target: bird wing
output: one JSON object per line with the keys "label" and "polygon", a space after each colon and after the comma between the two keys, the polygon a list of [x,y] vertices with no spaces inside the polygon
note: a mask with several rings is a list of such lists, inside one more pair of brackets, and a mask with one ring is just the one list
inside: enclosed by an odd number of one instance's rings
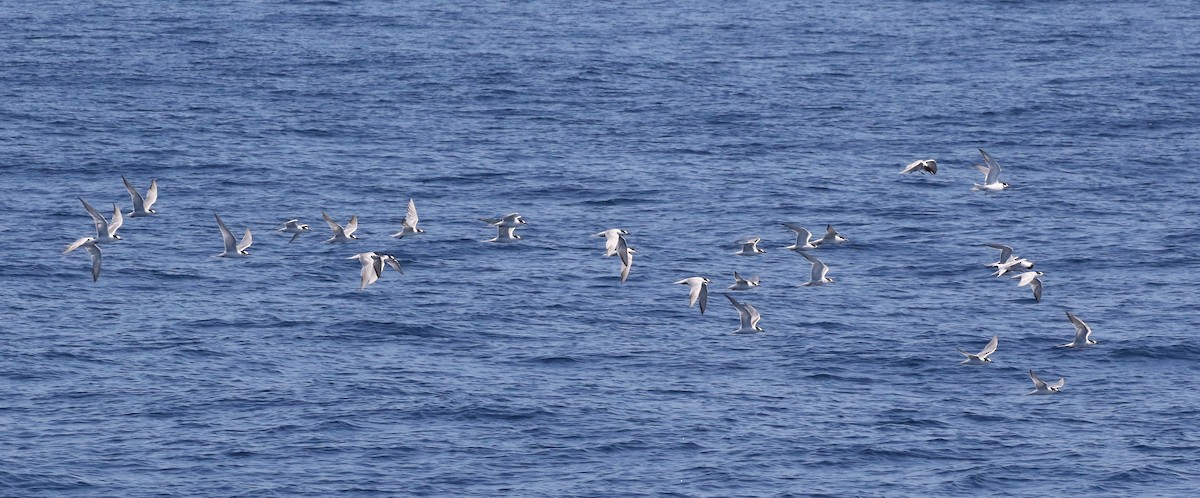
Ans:
{"label": "bird wing", "polygon": [[998,336],[993,336],[989,342],[984,348],[977,356],[982,359],[983,359],[992,354],[996,351],[998,344]]}
{"label": "bird wing", "polygon": [[1089,326],[1077,317],[1072,312],[1066,312],[1069,319],[1075,328],[1075,344],[1086,344],[1088,338],[1092,332]]}
{"label": "bird wing", "polygon": [[217,213],[213,213],[221,233],[226,253],[233,253],[238,251],[235,240],[231,232],[223,222]]}
{"label": "bird wing", "polygon": [[156,180],[152,180],[151,184],[149,188],[145,197],[143,208],[148,211],[153,205],[156,201],[158,196],[158,189]]}
{"label": "bird wing", "polygon": [[700,304],[700,309],[702,314],[704,314],[706,310],[707,306],[707,300],[708,296],[707,283],[701,281],[699,285],[698,300]]}
{"label": "bird wing", "polygon": [[988,243],[984,245],[1001,250],[1001,252],[998,260],[1001,262],[1007,262],[1012,255],[1013,251],[1011,247],[1003,244],[993,243]]}
{"label": "bird wing", "polygon": [[144,211],[144,200],[142,196],[130,182],[123,176],[121,176],[123,183],[130,195],[134,210],[134,212]]}
{"label": "bird wing", "polygon": [[1001,169],[998,163],[987,153],[983,149],[979,149],[988,167],[988,170],[985,175],[984,185],[998,182]]}
{"label": "bird wing", "polygon": [[253,240],[252,239],[251,231],[248,226],[245,231],[244,235],[241,241],[237,244],[236,248],[238,252],[241,252],[252,245]]}
{"label": "bird wing", "polygon": [[1029,375],[1036,389],[1044,389],[1047,387],[1046,383],[1037,377],[1032,370],[1029,370]]}
{"label": "bird wing", "polygon": [[324,219],[327,223],[333,232],[335,237],[345,235],[344,229],[323,211],[322,210],[322,215]]}
{"label": "bird wing", "polygon": [[407,209],[406,215],[404,220],[403,225],[411,228],[415,228],[419,220],[419,217],[415,205],[414,200],[410,198]]}
{"label": "bird wing", "polygon": [[94,209],[91,205],[81,198],[79,199],[93,220],[97,233],[97,238],[101,238],[108,235],[108,221]]}
{"label": "bird wing", "polygon": [[107,230],[110,237],[114,237],[118,229],[122,226],[124,221],[122,213],[115,203],[113,205],[113,212],[112,221],[108,225]]}
{"label": "bird wing", "polygon": [[353,215],[346,227],[344,233],[347,237],[354,233],[358,228],[358,220],[357,215]]}
{"label": "bird wing", "polygon": [[93,243],[85,245],[86,250],[90,253],[92,260],[92,274],[94,283],[97,281],[101,270],[101,258],[102,252],[98,245]]}
{"label": "bird wing", "polygon": [[618,235],[618,238],[616,252],[620,258],[623,265],[627,267],[631,265],[631,257],[629,248],[627,242],[623,236]]}
{"label": "bird wing", "polygon": [[1030,283],[1033,293],[1036,302],[1040,302],[1043,287],[1041,279],[1035,276]]}

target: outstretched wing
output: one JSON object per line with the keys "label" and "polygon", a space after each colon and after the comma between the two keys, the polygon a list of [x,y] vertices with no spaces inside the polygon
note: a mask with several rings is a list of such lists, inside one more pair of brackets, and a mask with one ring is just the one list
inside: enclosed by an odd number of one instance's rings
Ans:
{"label": "outstretched wing", "polygon": [[241,252],[252,245],[253,240],[252,239],[251,231],[249,227],[247,227],[241,242],[237,244],[236,249],[239,252]]}
{"label": "outstretched wing", "polygon": [[979,149],[988,168],[987,172],[985,174],[984,184],[986,185],[998,182],[1001,169],[998,163],[987,153],[983,149]]}

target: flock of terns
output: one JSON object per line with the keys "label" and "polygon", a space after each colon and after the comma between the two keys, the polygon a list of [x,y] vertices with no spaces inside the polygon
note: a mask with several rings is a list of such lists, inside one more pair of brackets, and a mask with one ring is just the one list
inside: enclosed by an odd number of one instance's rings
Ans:
{"label": "flock of terns", "polygon": [[[117,234],[126,216],[137,218],[155,215],[153,206],[158,196],[157,182],[153,179],[144,197],[123,175],[122,180],[131,198],[133,209],[126,214],[114,203],[112,217],[107,219],[85,200],[79,199],[94,222],[96,235],[77,239],[66,247],[64,255],[82,247],[91,255],[93,281],[99,281],[102,256],[100,245],[122,240]],[[802,286],[818,286],[835,283],[828,275],[830,267],[807,251],[850,241],[831,225],[827,225],[825,234],[818,239],[805,227],[792,223],[782,223],[796,234],[796,242],[784,249],[798,252],[811,263],[811,279]],[[1019,286],[1030,286],[1035,302],[1041,303],[1043,272],[1029,270],[1035,265],[1031,260],[1017,256],[1011,247],[990,242],[989,246],[1000,250],[999,260],[986,266],[996,269],[994,276],[1001,277],[1013,270]],[[360,291],[376,282],[388,266],[403,274],[399,261],[391,254],[373,251],[359,253],[349,257],[360,262]],[[618,256],[621,263],[620,280],[623,284],[628,278],[636,251],[627,241],[628,230],[613,227],[594,235],[605,238],[605,256]],[[522,238],[515,231],[528,223],[518,212],[497,218],[479,218],[483,222],[496,229],[497,236],[484,242],[516,242]],[[250,228],[246,228],[241,240],[237,240],[218,214],[213,213],[225,247],[219,257],[246,257],[253,240]],[[986,165],[973,165],[984,174],[983,184],[976,183],[972,190],[997,193],[1010,185],[999,180],[1001,167],[984,149],[979,149]],[[752,304],[739,301],[727,293],[723,293],[738,313],[740,321],[736,334],[764,332],[759,325],[761,314]],[[358,218],[354,215],[343,227],[322,210],[322,216],[333,233],[326,243],[347,243],[357,240]],[[693,276],[674,283],[689,286],[689,308],[698,303],[702,314],[707,310],[709,278]],[[1065,314],[1076,330],[1074,340],[1059,347],[1081,348],[1096,344],[1090,327],[1071,312]],[[410,198],[401,230],[391,236],[399,239],[423,233],[417,226],[419,219],[414,201]],[[983,365],[993,361],[989,358],[997,349],[998,337],[994,336],[979,353],[971,353],[958,349],[966,358],[962,364]],[[1058,394],[1065,384],[1065,378],[1049,384],[1039,379],[1031,369],[1028,373],[1036,389],[1028,394]],[[292,235],[289,244],[312,229],[294,218],[285,222],[276,231]],[[916,172],[937,174],[937,162],[932,159],[913,161],[902,170],[901,175]],[[759,286],[760,280],[757,275],[747,279],[735,271],[730,291],[747,291]],[[758,247],[760,236],[738,241],[742,248],[735,255],[755,256],[766,252]]]}

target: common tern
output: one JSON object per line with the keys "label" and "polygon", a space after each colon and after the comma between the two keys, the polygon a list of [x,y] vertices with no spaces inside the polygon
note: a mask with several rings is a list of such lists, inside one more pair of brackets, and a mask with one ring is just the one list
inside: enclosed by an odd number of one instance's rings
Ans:
{"label": "common tern", "polygon": [[155,215],[156,211],[152,209],[152,205],[156,202],[158,194],[158,189],[156,180],[152,180],[149,188],[144,198],[136,189],[123,175],[122,180],[130,195],[133,206],[133,210],[129,214],[130,217],[141,217]]}
{"label": "common tern", "polygon": [[796,232],[797,237],[796,242],[792,245],[784,248],[788,250],[799,250],[812,249],[817,247],[817,244],[812,239],[812,233],[807,229],[797,224],[789,223],[783,223],[784,226]]}
{"label": "common tern", "polygon": [[1029,371],[1029,375],[1034,385],[1034,390],[1026,394],[1031,395],[1046,395],[1059,393],[1065,384],[1065,379],[1061,378],[1053,384],[1048,384],[1037,377],[1031,369]]}
{"label": "common tern", "polygon": [[729,290],[742,291],[749,290],[760,285],[760,278],[756,275],[755,275],[748,279],[744,278],[735,270],[733,273],[735,279],[735,283],[728,288]]}
{"label": "common tern", "polygon": [[900,173],[903,174],[908,174],[914,172],[919,172],[923,174],[927,172],[936,176],[937,170],[937,162],[932,159],[926,159],[924,160],[917,160],[907,165]]}
{"label": "common tern", "polygon": [[735,255],[752,256],[764,253],[766,251],[756,246],[762,239],[759,237],[754,237],[743,241],[739,241],[741,248]]}
{"label": "common tern", "polygon": [[92,274],[94,282],[98,281],[101,268],[101,258],[102,252],[94,238],[88,237],[77,240],[66,247],[62,254],[69,253],[80,247],[84,247],[88,251],[91,256],[92,264]]}
{"label": "common tern", "polygon": [[608,229],[594,235],[605,238],[605,256],[607,257],[616,255],[619,242],[619,240],[622,236],[630,234],[629,232],[623,229],[617,228]]}
{"label": "common tern", "polygon": [[1069,320],[1073,325],[1075,329],[1075,334],[1072,342],[1060,345],[1059,347],[1078,348],[1082,348],[1097,344],[1097,341],[1091,339],[1092,330],[1090,326],[1085,323],[1072,313],[1068,311],[1066,314]]}
{"label": "common tern", "polygon": [[984,348],[979,353],[975,354],[969,353],[958,347],[958,351],[962,354],[968,358],[960,363],[962,364],[975,365],[982,365],[993,361],[988,357],[996,351],[998,343],[998,336],[993,336]]}
{"label": "common tern", "polygon": [[419,220],[414,201],[410,198],[407,207],[406,215],[404,220],[402,223],[402,230],[392,235],[392,237],[403,239],[406,236],[424,233],[424,230],[416,226]]}
{"label": "common tern", "polygon": [[700,310],[703,315],[707,306],[708,289],[707,288],[710,280],[703,277],[691,277],[675,282],[675,284],[689,285],[689,307],[694,307],[698,301],[700,305]]}
{"label": "common tern", "polygon": [[213,213],[217,222],[223,239],[224,247],[224,251],[217,256],[222,257],[242,257],[249,256],[250,253],[246,250],[253,242],[250,228],[247,227],[241,241],[237,243],[231,232],[221,219],[217,213]]}
{"label": "common tern", "polygon": [[822,238],[812,242],[813,245],[818,246],[829,243],[838,244],[848,242],[849,240],[840,234],[831,224],[827,224],[825,235]]}
{"label": "common tern", "polygon": [[300,224],[296,219],[285,221],[283,226],[276,229],[278,231],[294,234],[289,241],[289,244],[295,240],[302,234],[310,231],[310,228],[308,224]]}
{"label": "common tern", "polygon": [[1027,285],[1031,287],[1035,301],[1039,303],[1042,293],[1043,283],[1040,277],[1045,273],[1038,271],[1027,271],[1011,277],[1018,279],[1018,287]]}
{"label": "common tern", "polygon": [[123,225],[123,215],[117,206],[113,204],[113,214],[111,220],[107,220],[100,214],[88,203],[81,198],[79,199],[93,220],[96,231],[96,236],[94,242],[98,244],[122,240],[122,238],[116,234],[117,230]]}
{"label": "common tern", "polygon": [[356,215],[352,216],[348,223],[344,228],[333,220],[333,219],[322,210],[322,215],[334,234],[331,238],[325,241],[329,243],[344,243],[359,239],[354,233],[358,228],[358,219]]}
{"label": "common tern", "polygon": [[975,184],[972,190],[982,190],[986,192],[997,192],[1005,188],[1009,187],[1009,183],[1001,182],[999,179],[1001,171],[1000,165],[987,153],[983,149],[979,149],[987,166],[976,165],[977,169],[982,172],[985,176],[982,184]]}
{"label": "common tern", "polygon": [[752,333],[756,333],[765,331],[757,325],[761,318],[760,314],[751,304],[740,302],[728,294],[724,294],[739,313],[740,327],[734,331],[735,334]]}
{"label": "common tern", "polygon": [[833,283],[833,279],[827,276],[829,269],[827,265],[815,257],[805,253],[800,254],[812,263],[812,269],[810,281],[802,285],[805,286],[816,286]]}

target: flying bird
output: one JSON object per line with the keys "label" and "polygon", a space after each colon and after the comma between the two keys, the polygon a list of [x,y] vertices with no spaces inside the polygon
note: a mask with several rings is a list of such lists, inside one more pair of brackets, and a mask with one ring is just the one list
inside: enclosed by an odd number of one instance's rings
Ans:
{"label": "flying bird", "polygon": [[812,240],[812,233],[807,229],[797,224],[789,223],[783,223],[784,226],[796,232],[797,237],[796,241],[793,245],[785,247],[786,250],[797,250],[812,249],[817,247],[817,242]]}
{"label": "flying bird", "polygon": [[829,269],[829,267],[817,258],[806,253],[801,253],[802,256],[812,263],[812,271],[810,281],[802,285],[805,286],[816,286],[833,283],[833,279],[827,276]]}
{"label": "flying bird", "polygon": [[250,253],[246,250],[253,242],[250,228],[247,227],[241,241],[237,243],[231,232],[216,212],[214,215],[222,236],[224,245],[224,251],[217,256],[222,257],[242,257],[249,256]]}
{"label": "flying bird", "polygon": [[107,220],[88,203],[81,198],[79,199],[93,220],[96,231],[96,236],[94,242],[98,244],[122,240],[122,238],[116,234],[117,230],[123,225],[123,215],[117,206],[113,204],[113,214],[111,220]]}
{"label": "flying bird", "polygon": [[1043,284],[1040,277],[1045,273],[1038,271],[1029,271],[1010,277],[1019,279],[1018,283],[1018,287],[1027,285],[1031,287],[1035,301],[1039,303],[1042,293]]}
{"label": "flying bird", "polygon": [[760,278],[756,275],[748,279],[744,278],[735,270],[733,273],[735,279],[735,283],[728,288],[729,290],[742,291],[751,289],[760,285]]}
{"label": "flying bird", "polygon": [[825,235],[822,238],[812,242],[813,245],[818,246],[828,243],[838,244],[848,242],[849,240],[840,234],[831,224],[827,224]]}
{"label": "flying bird", "polygon": [[102,252],[94,238],[88,237],[76,241],[66,247],[62,254],[69,253],[81,247],[85,248],[90,254],[92,262],[92,274],[94,282],[98,281],[101,268],[101,258]]}
{"label": "flying bird", "polygon": [[699,301],[701,314],[704,314],[707,306],[707,302],[708,292],[707,287],[710,282],[709,279],[702,277],[691,277],[675,282],[675,284],[689,285],[689,307],[693,307]]}
{"label": "flying bird", "polygon": [[393,237],[402,239],[407,236],[424,233],[423,229],[416,227],[419,220],[418,214],[413,199],[410,198],[407,207],[405,219],[402,223],[402,227],[401,231],[391,235]]}
{"label": "flying bird", "polygon": [[326,240],[327,243],[344,243],[359,239],[354,233],[358,228],[358,219],[356,215],[352,216],[345,228],[338,224],[328,215],[322,210],[322,215],[334,234],[331,238]]}
{"label": "flying bird", "polygon": [[761,318],[760,314],[750,303],[741,303],[728,294],[724,294],[739,313],[740,325],[738,329],[734,331],[735,334],[752,333],[756,333],[765,331],[757,325]]}
{"label": "flying bird", "polygon": [[978,354],[972,354],[962,350],[961,348],[957,348],[959,352],[968,358],[960,363],[962,364],[975,365],[982,365],[993,361],[988,357],[996,351],[998,343],[998,336],[993,336],[984,348]]}
{"label": "flying bird", "polygon": [[618,246],[616,251],[622,263],[620,278],[621,283],[624,283],[627,279],[633,263],[633,255],[637,251],[633,248],[628,246],[626,239],[621,235],[618,239]]}
{"label": "flying bird", "polygon": [[972,190],[982,190],[986,192],[997,192],[1006,188],[1010,185],[999,180],[1001,169],[999,164],[987,153],[983,149],[979,149],[987,166],[975,165],[977,169],[985,175],[983,184],[975,184]]}
{"label": "flying bird", "polygon": [[752,256],[764,253],[766,251],[756,246],[762,239],[759,237],[755,237],[739,242],[742,246],[740,250],[735,255]]}
{"label": "flying bird", "polygon": [[923,174],[927,172],[935,176],[937,172],[937,162],[932,159],[926,159],[924,160],[917,160],[907,165],[900,173],[903,174],[908,174],[914,172],[919,172]]}
{"label": "flying bird", "polygon": [[299,224],[298,220],[295,219],[291,220],[287,220],[283,225],[275,230],[293,234],[292,238],[289,240],[289,244],[298,238],[303,233],[309,232],[310,228],[308,224]]}
{"label": "flying bird", "polygon": [[630,233],[624,229],[614,228],[612,229],[608,229],[594,235],[605,238],[605,256],[607,257],[616,255],[619,242],[619,238]]}
{"label": "flying bird", "polygon": [[1091,339],[1092,330],[1090,326],[1085,323],[1072,313],[1068,311],[1066,314],[1070,322],[1074,325],[1075,333],[1073,340],[1069,343],[1060,345],[1059,347],[1078,348],[1082,348],[1097,344],[1097,341]]}
{"label": "flying bird", "polygon": [[128,215],[132,217],[141,217],[155,215],[156,211],[152,209],[152,205],[156,202],[158,194],[158,189],[156,180],[152,180],[149,188],[144,198],[136,189],[123,175],[122,180],[126,188],[130,195],[133,206],[133,210]]}
{"label": "flying bird", "polygon": [[1031,369],[1029,371],[1029,375],[1034,385],[1034,390],[1026,394],[1031,395],[1046,395],[1059,393],[1065,384],[1065,379],[1061,378],[1053,384],[1048,384],[1037,377]]}

